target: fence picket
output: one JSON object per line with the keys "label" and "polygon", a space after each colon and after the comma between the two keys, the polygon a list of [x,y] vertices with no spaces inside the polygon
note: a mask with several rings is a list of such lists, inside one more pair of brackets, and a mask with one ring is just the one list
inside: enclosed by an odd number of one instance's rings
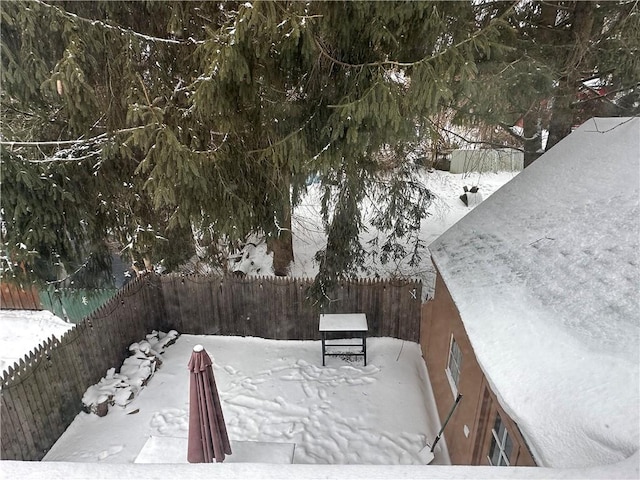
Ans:
{"label": "fence picket", "polygon": [[23,441],[21,445],[23,451],[24,459],[35,458],[37,457],[37,450],[35,446],[35,441],[33,435],[35,427],[32,416],[28,414],[27,410],[29,407],[28,399],[25,390],[25,383],[18,383],[13,390],[9,393],[12,397],[15,409],[15,413],[22,431]]}
{"label": "fence picket", "polygon": [[[40,387],[41,394],[47,417],[51,427],[50,432],[47,439],[55,441],[63,432],[65,428],[61,423],[59,418],[56,414],[55,396],[50,381],[50,364],[48,352],[47,341],[39,345],[38,356],[40,364],[35,373],[37,382]],[[46,450],[50,449],[50,445],[46,445]]]}
{"label": "fence picket", "polygon": [[3,390],[2,393],[0,407],[1,444],[3,454],[1,459],[11,459],[20,460],[24,458],[21,448],[23,435],[20,427],[11,395],[8,391]]}
{"label": "fence picket", "polygon": [[[25,411],[26,416],[33,438],[33,445],[36,455],[44,455],[46,430],[46,419],[41,407],[41,400],[33,372],[34,367],[31,361],[31,355],[25,356],[26,362],[21,361],[21,375],[23,375],[26,381],[23,381],[21,385],[24,391]],[[32,365],[32,369],[27,369],[28,365]]]}
{"label": "fence picket", "polygon": [[52,409],[51,414],[55,424],[59,425],[59,432],[63,432],[68,425],[64,420],[60,406],[62,401],[64,388],[62,381],[61,366],[58,357],[59,356],[57,348],[59,344],[58,340],[54,337],[50,337],[45,343],[47,364],[47,382],[51,395]]}

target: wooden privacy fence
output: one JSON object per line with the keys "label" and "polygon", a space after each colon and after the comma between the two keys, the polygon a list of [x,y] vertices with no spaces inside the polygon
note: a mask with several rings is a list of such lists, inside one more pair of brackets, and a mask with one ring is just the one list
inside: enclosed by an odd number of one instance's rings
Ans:
{"label": "wooden privacy fence", "polygon": [[50,311],[57,316],[73,323],[77,323],[88,316],[95,311],[119,291],[115,289],[87,289],[51,288],[41,289],[39,293],[42,308]]}
{"label": "wooden privacy fence", "polygon": [[0,309],[17,309],[40,310],[41,308],[38,291],[34,286],[30,286],[26,289],[16,285],[6,282],[1,282],[0,287]]}
{"label": "wooden privacy fence", "polygon": [[[87,388],[100,380],[109,368],[120,366],[127,356],[129,345],[153,330],[167,331],[173,329],[186,334],[246,335],[277,339],[319,339],[318,322],[320,310],[306,299],[306,291],[312,280],[298,279],[185,276],[162,276],[149,275],[132,281],[106,303],[59,339],[52,338],[37,347],[15,366],[2,373],[0,415],[1,459],[41,460],[82,408],[82,397]],[[371,336],[389,336],[419,342],[421,283],[410,281],[361,280],[342,282],[328,295],[331,301],[323,313],[366,312]]]}
{"label": "wooden privacy fence", "polygon": [[170,275],[161,277],[161,285],[166,311],[167,328],[173,328],[181,333],[253,336],[283,340],[319,340],[318,323],[320,313],[340,313],[357,312],[367,314],[370,336],[389,336],[419,342],[421,298],[421,283],[417,281],[363,280],[341,281],[337,287],[328,293],[331,302],[322,311],[306,299],[306,293],[313,280],[272,277],[218,277],[193,275],[187,276]]}
{"label": "wooden privacy fence", "polygon": [[49,310],[57,316],[66,320],[76,323],[91,314],[117,293],[117,289],[80,289],[45,287],[38,287],[31,285],[26,288],[3,281],[0,285],[0,309],[35,310]]}
{"label": "wooden privacy fence", "polygon": [[89,386],[98,382],[109,368],[120,365],[128,355],[128,346],[144,337],[162,321],[162,303],[157,278],[150,276],[136,280],[128,285],[102,307],[81,322],[59,339],[51,338],[39,345],[14,366],[3,372],[1,382],[0,425],[1,459],[41,460],[47,452],[82,409],[82,396]]}

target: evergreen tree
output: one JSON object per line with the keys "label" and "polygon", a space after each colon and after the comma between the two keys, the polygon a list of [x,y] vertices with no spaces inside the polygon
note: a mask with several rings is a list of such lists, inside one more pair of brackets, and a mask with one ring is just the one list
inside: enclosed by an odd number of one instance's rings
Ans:
{"label": "evergreen tree", "polygon": [[[490,1],[478,3],[478,20],[483,23],[501,15],[511,26],[502,30],[502,43],[513,46],[491,57],[480,55],[476,60],[478,67],[477,81],[461,87],[464,91],[451,106],[456,112],[456,122],[468,125],[483,123],[503,128],[515,137],[525,152],[525,166],[542,154],[542,130],[548,130],[547,150],[571,132],[571,128],[594,116],[631,116],[639,114],[640,76],[640,12],[636,1],[587,2],[589,1],[559,1],[525,2],[515,6],[510,2]],[[516,135],[511,128],[520,119],[524,130]]]}
{"label": "evergreen tree", "polygon": [[[49,4],[38,2],[3,2],[2,7],[2,188],[3,242],[6,255],[3,271],[4,278],[27,277],[49,281],[77,271],[76,280],[96,262],[98,267],[108,267],[107,239],[114,240],[142,265],[145,257],[152,263],[164,260],[169,268],[183,261],[193,250],[191,227],[170,223],[174,208],[156,206],[154,197],[145,186],[146,178],[136,172],[148,151],[137,147],[131,139],[132,134],[145,128],[145,123],[135,123],[135,115],[151,101],[171,93],[172,72],[187,67],[184,54],[195,47],[195,40],[182,40],[166,31],[180,23],[183,4],[104,2],[58,2]],[[210,6],[213,19],[218,13],[214,5]],[[46,271],[39,269],[37,265],[47,266]]]}
{"label": "evergreen tree", "polygon": [[[316,294],[343,276],[357,273],[368,250],[361,245],[363,201],[372,201],[380,207],[373,223],[389,233],[381,248],[383,256],[403,255],[396,239],[415,233],[426,213],[431,193],[412,181],[411,165],[404,161],[407,146],[432,128],[427,118],[453,103],[457,85],[466,85],[478,75],[476,60],[500,53],[498,39],[506,25],[499,15],[480,25],[473,2],[105,2],[2,2],[2,115],[2,138],[3,185],[13,185],[2,197],[4,242],[11,263],[34,269],[30,255],[17,256],[23,250],[49,263],[55,256],[68,272],[102,249],[107,238],[114,238],[135,255],[156,262],[163,258],[170,269],[192,254],[194,230],[212,246],[237,245],[250,233],[264,233],[274,254],[274,272],[284,275],[292,258],[290,219],[310,175],[318,175],[324,192],[323,213],[328,235],[327,247],[316,255],[320,265]],[[39,186],[39,196],[34,191],[22,177]]]}

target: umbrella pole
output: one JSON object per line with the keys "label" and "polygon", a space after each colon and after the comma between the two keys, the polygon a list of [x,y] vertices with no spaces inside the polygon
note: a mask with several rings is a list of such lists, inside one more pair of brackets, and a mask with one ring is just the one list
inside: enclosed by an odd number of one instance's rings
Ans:
{"label": "umbrella pole", "polygon": [[455,401],[451,408],[445,421],[437,435],[432,446],[430,451],[433,453],[436,445],[440,439],[444,430],[446,426],[453,414],[462,397],[462,396],[459,392]]}

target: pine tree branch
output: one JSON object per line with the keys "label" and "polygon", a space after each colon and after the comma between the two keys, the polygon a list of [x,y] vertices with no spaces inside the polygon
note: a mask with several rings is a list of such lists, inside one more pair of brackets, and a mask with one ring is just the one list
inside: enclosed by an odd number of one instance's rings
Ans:
{"label": "pine tree branch", "polygon": [[608,97],[624,91],[633,90],[640,87],[640,83],[636,83],[635,85],[629,86],[624,86],[614,90],[603,93],[601,93],[596,89],[585,84],[582,85],[582,88],[594,94],[594,96],[586,99],[576,101],[571,104],[574,106],[587,103],[598,100],[603,100],[616,107],[620,108],[621,107]]}
{"label": "pine tree branch", "polygon": [[134,127],[113,131],[115,132],[106,132],[97,136],[84,139],[69,140],[47,141],[14,141],[0,140],[0,145],[11,147],[20,146],[30,147],[53,146],[78,145],[101,142],[109,139],[110,137],[125,133],[129,133],[146,128],[146,125],[142,126]]}
{"label": "pine tree branch", "polygon": [[94,254],[90,253],[82,265],[79,267],[73,272],[62,279],[53,281],[46,281],[45,283],[48,285],[58,285],[65,282],[77,274],[83,269],[87,267],[93,255]]}
{"label": "pine tree branch", "polygon": [[54,163],[77,162],[93,158],[98,155],[102,153],[100,149],[100,151],[92,152],[86,155],[80,157],[66,158],[49,157],[45,156],[45,158],[41,160],[33,160],[27,159],[18,154],[18,157],[24,162],[37,164]]}
{"label": "pine tree branch", "polygon": [[326,106],[329,108],[343,108],[347,107],[354,106],[365,100],[374,90],[380,83],[376,82],[370,87],[366,91],[361,97],[351,102],[342,104],[332,104]]}
{"label": "pine tree branch", "polygon": [[147,104],[150,110],[153,114],[156,119],[157,123],[160,125],[162,124],[162,120],[159,116],[156,110],[154,109],[148,93],[148,91],[144,82],[142,78],[139,73],[136,73],[136,76],[139,81],[144,93]]}
{"label": "pine tree branch", "polygon": [[254,150],[250,150],[246,153],[250,154],[261,153],[269,150],[284,143],[288,140],[296,135],[304,129],[316,115],[315,111],[300,127],[295,130],[291,132],[281,139],[273,143],[266,147]]}
{"label": "pine tree branch", "polygon": [[319,40],[314,37],[314,41],[321,54],[334,63],[349,68],[360,68],[373,67],[392,66],[406,68],[411,67],[437,59],[443,56],[449,52],[455,50],[485,34],[488,29],[493,28],[494,22],[507,16],[515,6],[516,2],[509,7],[505,12],[495,19],[492,20],[488,25],[467,38],[433,55],[427,56],[412,62],[403,62],[392,60],[385,60],[374,62],[368,62],[357,64],[353,64],[341,61],[331,56],[322,46]]}
{"label": "pine tree branch", "polygon": [[515,139],[522,142],[522,141],[529,140],[533,140],[533,138],[527,139],[525,139],[524,135],[520,135],[513,131],[511,126],[503,122],[498,122],[498,126],[504,131],[510,135]]}
{"label": "pine tree branch", "polygon": [[4,103],[2,105],[3,107],[11,110],[16,113],[26,116],[31,117],[36,117],[36,114],[29,112],[23,111],[18,109],[12,105]]}
{"label": "pine tree branch", "polygon": [[78,15],[67,11],[54,5],[48,4],[41,0],[34,0],[35,2],[44,7],[54,10],[60,15],[74,21],[78,21],[108,30],[116,31],[122,33],[151,42],[178,45],[191,45],[204,44],[205,42],[201,40],[196,40],[190,37],[186,41],[174,39],[170,39],[157,37],[140,33],[128,28],[110,25],[102,21],[89,19],[81,17]]}
{"label": "pine tree branch", "polygon": [[50,141],[4,141],[0,140],[0,145],[11,147],[18,146],[36,147],[45,146],[56,146],[73,145],[103,141],[107,138],[105,133],[101,135],[84,140],[80,139],[76,140]]}
{"label": "pine tree branch", "polygon": [[[497,148],[507,148],[514,149],[520,151],[524,151],[523,149],[515,147],[501,143],[470,139],[460,134],[441,126],[436,126],[435,123],[433,127],[441,130],[462,140],[467,143],[475,145],[484,145]],[[501,124],[502,127],[515,138],[520,140],[524,137],[518,135],[503,124]]]}

